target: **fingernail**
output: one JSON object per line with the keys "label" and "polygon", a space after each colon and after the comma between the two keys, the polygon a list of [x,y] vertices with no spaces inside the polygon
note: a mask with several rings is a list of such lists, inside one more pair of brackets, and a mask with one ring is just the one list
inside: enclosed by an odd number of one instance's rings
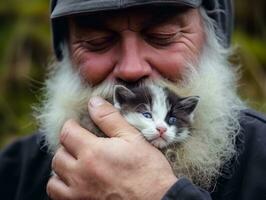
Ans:
{"label": "fingernail", "polygon": [[91,103],[89,104],[93,107],[97,107],[103,104],[104,104],[104,100],[100,97],[99,97],[95,96],[97,97],[92,97],[89,102]]}

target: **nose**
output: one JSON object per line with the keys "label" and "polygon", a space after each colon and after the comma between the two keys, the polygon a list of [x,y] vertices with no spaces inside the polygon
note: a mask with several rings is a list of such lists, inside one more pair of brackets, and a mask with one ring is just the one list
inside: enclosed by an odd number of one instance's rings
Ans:
{"label": "nose", "polygon": [[117,61],[114,71],[114,74],[116,78],[122,80],[126,82],[135,82],[142,79],[149,77],[151,74],[152,70],[148,62],[145,58],[145,52],[142,45],[143,41],[141,41],[140,37],[139,39],[136,33],[129,31],[125,31],[124,35],[121,40],[119,55]]}
{"label": "nose", "polygon": [[157,126],[156,128],[158,131],[160,135],[160,138],[167,130],[167,128],[163,126]]}

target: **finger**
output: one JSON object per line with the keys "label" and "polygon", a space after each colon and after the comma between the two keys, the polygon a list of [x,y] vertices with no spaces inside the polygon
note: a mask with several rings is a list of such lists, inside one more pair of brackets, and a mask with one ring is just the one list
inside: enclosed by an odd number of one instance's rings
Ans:
{"label": "finger", "polygon": [[76,159],[66,151],[64,147],[60,147],[55,154],[52,161],[52,168],[57,175],[67,184],[65,185],[69,185],[69,175],[76,165]]}
{"label": "finger", "polygon": [[69,199],[70,195],[70,191],[69,187],[57,176],[55,175],[51,177],[47,184],[46,189],[47,193],[50,198],[54,200]]}
{"label": "finger", "polygon": [[138,131],[130,125],[128,123],[122,116],[117,109],[112,106],[111,104],[99,97],[93,97],[90,99],[89,106],[89,112],[92,119],[96,124],[107,136],[112,137],[122,137],[127,136],[131,134],[135,134],[139,132]]}
{"label": "finger", "polygon": [[87,130],[81,127],[78,123],[73,120],[68,120],[64,125],[61,132],[60,137],[60,142],[64,147],[68,153],[69,152],[74,158],[78,158],[78,156],[88,144],[93,143],[93,142],[97,137],[91,133]]}

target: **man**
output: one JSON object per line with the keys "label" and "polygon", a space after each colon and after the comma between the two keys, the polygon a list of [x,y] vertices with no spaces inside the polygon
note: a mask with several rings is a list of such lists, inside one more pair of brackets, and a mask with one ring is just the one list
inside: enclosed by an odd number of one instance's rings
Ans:
{"label": "man", "polygon": [[[228,62],[231,18],[230,1],[220,1],[223,11],[216,8],[208,15],[207,9],[213,8],[217,1],[177,0],[154,1],[80,0],[52,0],[52,22],[55,50],[57,60],[46,83],[46,94],[42,104],[37,110],[36,116],[40,123],[42,133],[20,140],[0,153],[0,189],[3,199],[44,199],[48,197],[55,200],[68,199],[146,199],[224,199],[229,200],[266,199],[266,182],[264,178],[266,173],[266,118],[246,108],[235,93],[235,72]],[[128,87],[150,84],[157,84],[169,87],[181,95],[200,95],[200,103],[195,115],[195,119],[190,136],[185,143],[169,149],[164,154],[147,142],[135,128],[129,125],[114,107],[105,100],[112,97],[113,89],[115,84],[122,84]],[[91,129],[93,121],[107,137],[97,137]],[[167,158],[173,151],[178,161],[171,165]],[[174,174],[172,168],[179,172]]]}

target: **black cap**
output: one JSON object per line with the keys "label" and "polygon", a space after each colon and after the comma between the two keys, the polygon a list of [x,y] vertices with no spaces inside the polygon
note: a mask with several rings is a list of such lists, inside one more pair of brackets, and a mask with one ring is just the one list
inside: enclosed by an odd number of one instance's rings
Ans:
{"label": "black cap", "polygon": [[65,24],[64,17],[67,16],[77,14],[111,10],[119,10],[128,8],[132,7],[153,5],[160,6],[186,6],[190,7],[195,8],[202,6],[206,9],[208,15],[215,21],[217,25],[216,29],[216,33],[221,39],[222,44],[225,48],[230,46],[231,35],[233,28],[233,0],[51,0],[51,20],[53,39],[54,51],[58,60],[62,60],[62,51],[60,45],[62,42],[63,37],[67,31],[66,22]]}
{"label": "black cap", "polygon": [[55,18],[74,14],[87,13],[101,11],[112,10],[116,10],[139,6],[152,5],[183,5],[196,8],[196,7],[200,7],[202,0],[56,0],[51,1],[54,2],[54,6],[52,9],[51,18]]}

